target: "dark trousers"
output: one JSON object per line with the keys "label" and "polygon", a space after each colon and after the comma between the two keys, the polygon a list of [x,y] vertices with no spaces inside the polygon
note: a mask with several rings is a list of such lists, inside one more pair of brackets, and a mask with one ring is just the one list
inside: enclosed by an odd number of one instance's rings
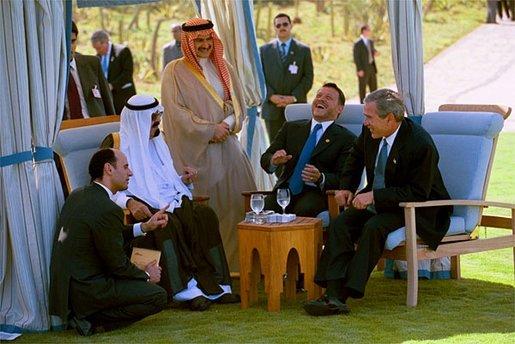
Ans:
{"label": "dark trousers", "polygon": [[[159,286],[145,281],[135,280],[115,280],[114,285],[116,292],[116,298],[110,300],[109,307],[93,314],[85,318],[95,326],[102,326],[107,330],[109,330],[128,325],[134,322],[161,311],[167,305],[167,294],[165,290]],[[82,302],[87,302],[87,300],[82,300]]]}
{"label": "dark trousers", "polygon": [[[328,288],[327,293],[331,296],[342,297],[341,293],[345,290],[348,295],[355,298],[360,298],[364,296],[365,288],[370,275],[380,258],[384,249],[384,245],[388,234],[404,225],[404,217],[402,212],[394,213],[385,213],[375,214],[367,210],[358,210],[354,208],[348,208],[335,219],[331,224],[328,231],[328,238],[320,260],[315,278],[315,283]],[[335,285],[340,287],[335,289]]]}
{"label": "dark trousers", "polygon": [[376,90],[377,88],[377,77],[374,69],[372,65],[370,65],[369,68],[364,71],[364,76],[362,77],[358,77],[359,89],[360,103],[363,105],[366,94],[366,86],[368,85],[370,93]]}
{"label": "dark trousers", "polygon": [[[309,217],[316,217],[319,213],[328,209],[327,197],[323,191],[318,188],[308,186],[304,186],[303,191],[297,195],[291,195],[289,204],[286,208],[286,213],[292,213],[298,216]],[[282,209],[278,204],[276,198],[277,195],[275,191],[274,193],[266,196],[265,201],[265,210],[273,210],[278,213],[282,213]]]}
{"label": "dark trousers", "polygon": [[[194,277],[198,284],[197,286],[207,295],[222,294],[221,285],[232,285],[230,274],[219,230],[218,218],[213,209],[207,206],[195,204],[183,195],[181,207],[173,209],[173,213],[168,213],[168,223],[166,227],[152,232],[143,237],[138,238],[134,241],[133,246],[159,250],[162,252],[160,264],[162,268],[160,285],[168,292],[170,300],[177,293],[186,288],[189,280]],[[150,209],[154,214],[158,209]]]}

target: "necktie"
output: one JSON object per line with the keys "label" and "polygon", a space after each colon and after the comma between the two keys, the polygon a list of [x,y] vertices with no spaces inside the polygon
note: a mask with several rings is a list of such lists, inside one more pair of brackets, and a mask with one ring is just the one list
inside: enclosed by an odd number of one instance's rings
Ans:
{"label": "necktie", "polygon": [[[385,187],[384,178],[386,163],[388,154],[387,145],[388,147],[387,141],[384,139],[382,139],[383,144],[380,151],[379,150],[378,156],[377,163],[374,170],[374,176],[373,189],[381,189]],[[377,213],[373,203],[366,208],[373,213]]]}
{"label": "necktie", "polygon": [[377,162],[376,166],[374,170],[374,176],[373,189],[380,189],[385,187],[384,175],[388,152],[388,146],[387,141],[383,138],[383,144],[379,153]]}
{"label": "necktie", "polygon": [[101,61],[101,65],[104,75],[107,81],[108,75],[108,55],[106,54],[104,55],[102,55]]}
{"label": "necktie", "polygon": [[80,103],[80,99],[76,83],[71,72],[70,71],[69,75],[67,91],[67,95],[69,110],[70,119],[83,118],[81,105]]}
{"label": "necktie", "polygon": [[369,40],[368,39],[366,45],[368,52],[369,65],[370,64],[374,63],[373,62],[373,57],[372,52],[371,41]]}
{"label": "necktie", "polygon": [[293,195],[297,195],[302,191],[304,184],[302,180],[301,173],[305,166],[309,161],[311,157],[313,151],[316,145],[316,139],[317,133],[322,127],[321,123],[316,124],[306,142],[302,150],[292,175],[289,181],[289,186],[291,191]]}
{"label": "necktie", "polygon": [[287,58],[286,43],[281,43],[281,60],[283,64],[285,63]]}

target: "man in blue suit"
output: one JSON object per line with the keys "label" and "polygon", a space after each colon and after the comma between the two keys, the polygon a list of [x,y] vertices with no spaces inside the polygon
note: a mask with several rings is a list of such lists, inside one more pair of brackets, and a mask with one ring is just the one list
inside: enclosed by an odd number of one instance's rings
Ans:
{"label": "man in blue suit", "polygon": [[265,77],[267,95],[263,104],[262,113],[266,125],[270,140],[273,140],[285,121],[284,113],[284,109],[288,104],[297,103],[303,103],[307,102],[307,94],[311,88],[313,83],[313,66],[310,48],[297,40],[293,39],[291,35],[292,24],[289,15],[280,12],[274,19],[274,25],[277,38],[259,48]]}

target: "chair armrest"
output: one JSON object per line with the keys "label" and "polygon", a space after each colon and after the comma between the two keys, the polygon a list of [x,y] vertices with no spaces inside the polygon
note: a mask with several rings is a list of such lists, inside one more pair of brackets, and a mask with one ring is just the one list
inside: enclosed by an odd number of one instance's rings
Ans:
{"label": "chair armrest", "polygon": [[492,207],[511,209],[512,216],[510,217],[490,215],[482,216],[479,224],[488,227],[511,229],[515,232],[515,204],[509,203],[485,201],[483,200],[433,200],[435,201],[417,202],[402,202],[398,205],[405,208],[405,215],[407,209],[413,209],[425,207],[444,206],[450,205],[465,206]]}
{"label": "chair armrest", "polygon": [[207,203],[208,200],[209,202],[210,197],[205,195],[201,195],[197,196],[193,196],[193,202],[203,204],[203,203]]}
{"label": "chair armrest", "polygon": [[244,197],[244,207],[245,213],[250,211],[251,210],[250,205],[250,199],[252,194],[260,194],[269,195],[274,193],[274,191],[262,191],[258,190],[256,191],[246,191],[242,192],[242,196]]}
{"label": "chair armrest", "polygon": [[129,225],[137,223],[137,222],[130,212],[128,208],[123,208],[124,218],[124,223],[125,225]]}
{"label": "chair armrest", "polygon": [[326,193],[328,202],[328,206],[329,216],[331,220],[335,219],[339,214],[340,212],[340,208],[337,202],[335,197],[336,193],[337,190],[327,190]]}
{"label": "chair armrest", "polygon": [[441,206],[453,205],[464,206],[495,207],[511,209],[515,209],[515,204],[505,203],[499,202],[495,202],[480,200],[454,200],[437,200],[421,202],[403,202],[399,203],[399,207],[410,208],[412,207],[415,208]]}

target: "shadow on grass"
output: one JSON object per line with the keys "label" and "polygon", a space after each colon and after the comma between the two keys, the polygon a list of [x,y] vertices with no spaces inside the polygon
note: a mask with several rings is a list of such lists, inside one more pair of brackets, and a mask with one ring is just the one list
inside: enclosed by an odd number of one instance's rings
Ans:
{"label": "shadow on grass", "polygon": [[[405,307],[406,281],[384,279],[380,273],[375,272],[372,276],[364,300],[348,300],[352,311],[349,316],[311,317],[301,309],[307,294],[298,294],[295,301],[282,301],[281,313],[270,313],[266,311],[266,298],[261,287],[258,304],[249,309],[241,310],[238,305],[213,305],[208,312],[198,313],[185,310],[169,309],[139,322],[125,329],[81,339],[72,331],[54,332],[24,335],[17,341],[22,342],[159,342],[347,342],[355,343],[362,342],[397,343],[408,341],[449,339],[453,337],[468,336],[479,338],[484,334],[489,335],[487,341],[504,342],[511,332],[515,332],[515,296],[513,286],[480,280],[468,279],[445,281],[419,281],[419,304],[417,308]],[[238,280],[233,289],[239,290]]]}

